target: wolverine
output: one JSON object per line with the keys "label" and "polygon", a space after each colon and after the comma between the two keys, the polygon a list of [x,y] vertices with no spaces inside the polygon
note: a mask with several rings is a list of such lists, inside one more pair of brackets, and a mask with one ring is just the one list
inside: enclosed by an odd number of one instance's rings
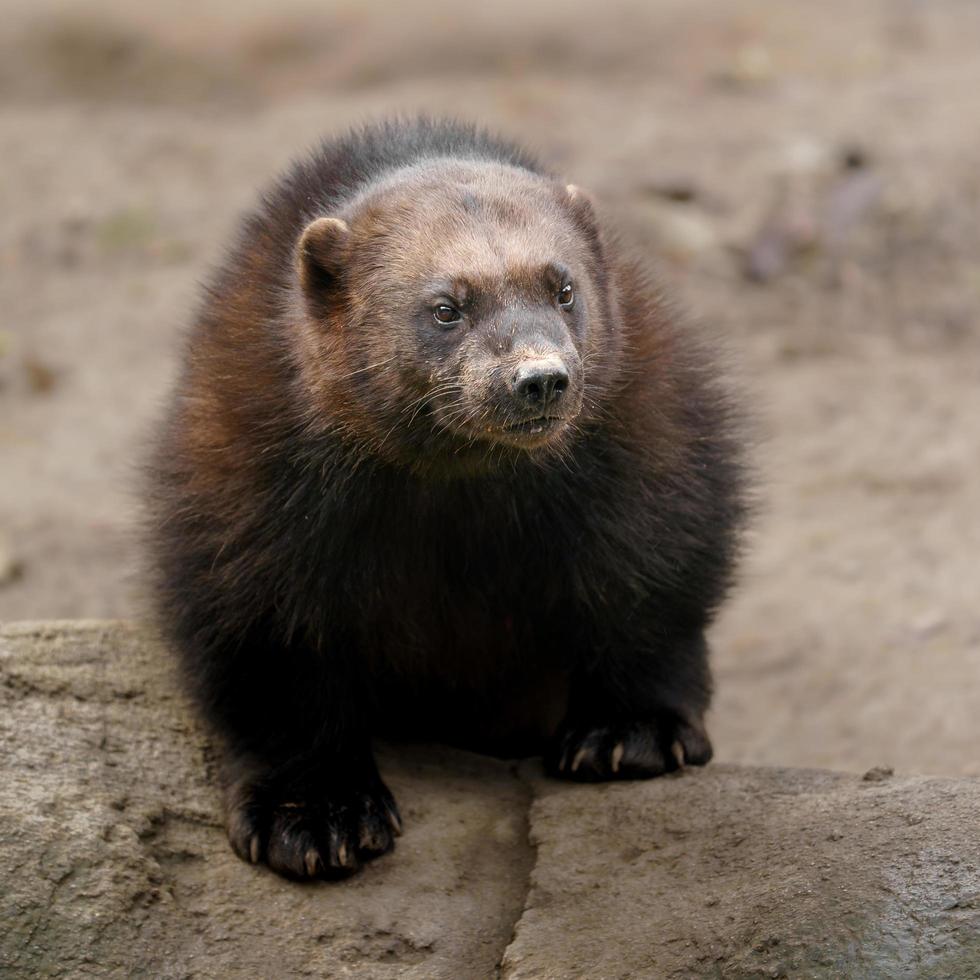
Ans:
{"label": "wolverine", "polygon": [[431,739],[505,756],[541,754],[554,777],[583,781],[646,778],[709,761],[713,751],[703,723],[711,692],[705,631],[730,585],[747,507],[738,415],[714,365],[716,358],[661,298],[643,255],[619,242],[588,193],[559,179],[519,147],[462,124],[421,119],[368,126],[324,144],[294,166],[264,195],[206,288],[148,474],[149,547],[160,621],[200,711],[223,748],[228,835],[237,855],[293,878],[340,877],[391,849],[402,819],[373,759],[373,738]]}

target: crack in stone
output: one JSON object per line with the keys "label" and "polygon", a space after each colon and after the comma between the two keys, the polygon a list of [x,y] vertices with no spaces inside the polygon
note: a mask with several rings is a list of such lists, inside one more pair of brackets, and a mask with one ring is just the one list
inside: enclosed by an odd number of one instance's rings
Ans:
{"label": "crack in stone", "polygon": [[509,938],[497,959],[494,971],[494,980],[504,980],[504,965],[507,955],[515,940],[518,928],[527,910],[527,904],[531,889],[533,876],[538,860],[538,849],[532,838],[531,811],[536,798],[533,782],[524,775],[523,768],[526,763],[518,762],[511,767],[512,775],[524,790],[525,800],[523,819],[524,849],[528,859],[521,899],[514,918]]}

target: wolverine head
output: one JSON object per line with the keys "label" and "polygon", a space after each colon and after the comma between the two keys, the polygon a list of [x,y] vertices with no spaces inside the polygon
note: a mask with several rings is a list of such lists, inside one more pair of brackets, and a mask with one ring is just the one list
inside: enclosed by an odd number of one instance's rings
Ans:
{"label": "wolverine head", "polygon": [[598,354],[610,348],[602,245],[590,202],[579,189],[501,163],[448,160],[429,161],[395,173],[346,205],[340,213],[315,218],[306,225],[296,247],[296,264],[309,341],[306,373],[328,415],[344,404],[340,426],[357,434],[384,457],[414,466],[552,452],[574,437],[601,371]]}

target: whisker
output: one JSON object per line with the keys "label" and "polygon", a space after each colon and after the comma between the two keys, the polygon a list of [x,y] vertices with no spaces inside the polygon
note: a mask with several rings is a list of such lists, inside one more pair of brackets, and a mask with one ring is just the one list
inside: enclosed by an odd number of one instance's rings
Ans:
{"label": "whisker", "polygon": [[333,379],[339,381],[346,380],[359,374],[374,370],[387,364],[396,359],[397,355],[392,355],[387,358],[343,375],[337,376]]}

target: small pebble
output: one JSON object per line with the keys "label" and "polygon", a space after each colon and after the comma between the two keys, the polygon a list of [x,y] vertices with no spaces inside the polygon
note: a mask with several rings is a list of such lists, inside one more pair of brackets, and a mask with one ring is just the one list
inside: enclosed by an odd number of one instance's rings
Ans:
{"label": "small pebble", "polygon": [[875,766],[863,774],[863,781],[870,782],[880,782],[885,780],[894,775],[894,769],[890,766]]}

